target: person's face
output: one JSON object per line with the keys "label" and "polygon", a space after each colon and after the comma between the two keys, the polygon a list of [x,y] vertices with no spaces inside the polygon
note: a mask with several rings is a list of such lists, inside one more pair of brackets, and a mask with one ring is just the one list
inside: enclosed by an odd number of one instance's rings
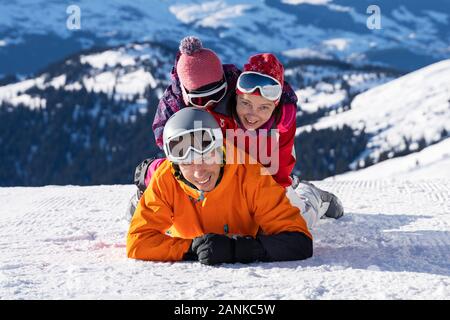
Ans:
{"label": "person's face", "polygon": [[179,164],[180,170],[185,179],[194,185],[198,190],[206,192],[212,191],[215,187],[218,180],[220,174],[221,162],[217,151],[212,151],[208,157],[194,163],[184,164]]}
{"label": "person's face", "polygon": [[245,94],[237,94],[237,100],[236,111],[239,119],[244,128],[248,130],[253,130],[257,129],[270,119],[275,108],[275,103],[259,95]]}

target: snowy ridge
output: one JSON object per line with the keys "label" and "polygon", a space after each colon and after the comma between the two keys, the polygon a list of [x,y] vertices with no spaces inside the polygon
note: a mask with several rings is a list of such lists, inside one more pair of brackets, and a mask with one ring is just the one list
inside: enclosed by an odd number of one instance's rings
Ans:
{"label": "snowy ridge", "polygon": [[[42,91],[48,88],[53,88],[57,90],[76,91],[83,89],[89,92],[106,94],[110,97],[113,93],[116,100],[129,100],[135,96],[142,98],[146,89],[151,90],[155,89],[159,97],[162,93],[161,88],[165,86],[170,75],[170,71],[174,61],[175,51],[168,53],[167,49],[151,43],[131,43],[126,45],[91,53],[82,53],[75,57],[65,60],[61,66],[52,72],[45,72],[37,77],[0,87],[0,104],[7,103],[16,106],[21,104],[32,109],[46,107],[46,99],[35,93],[31,95],[26,92],[31,89]],[[303,87],[296,91],[299,101],[300,110],[307,112],[314,112],[320,109],[336,109],[345,105],[349,99],[349,95],[359,93],[395,78],[395,71],[391,70],[392,74],[387,74],[380,70],[360,70],[356,67],[349,64],[343,69],[336,66],[341,62],[328,59],[316,59],[312,65],[301,61],[292,63],[285,71],[286,78],[294,88]],[[79,77],[73,78],[72,74],[78,68],[83,70]],[[349,88],[343,88],[344,81]]]}
{"label": "snowy ridge", "polygon": [[23,92],[29,89],[36,86],[41,88],[43,87],[44,79],[42,76],[37,78],[29,79],[16,83],[4,86],[0,86],[0,104],[7,102],[15,106],[21,104],[27,106],[31,109],[40,108],[45,108],[46,103],[45,99],[35,98]]}
{"label": "snowy ridge", "polygon": [[88,65],[92,68],[89,74],[83,76],[81,81],[88,92],[101,92],[109,95],[114,92],[116,100],[121,100],[128,99],[136,95],[142,98],[146,89],[155,89],[161,81],[165,82],[168,77],[169,73],[170,58],[158,48],[149,43],[137,44],[132,43],[127,45],[98,53],[80,56],[79,60],[81,64]]}
{"label": "snowy ridge", "polygon": [[97,54],[85,55],[81,55],[80,60],[82,64],[88,63],[93,67],[97,69],[102,69],[106,66],[113,67],[120,64],[122,66],[130,66],[135,65],[135,59],[130,55],[126,53],[122,50],[118,51],[108,50]]}
{"label": "snowy ridge", "polygon": [[190,262],[168,263],[128,260],[125,255],[125,237],[128,226],[121,218],[135,186],[60,187],[50,186],[38,188],[0,188],[0,224],[2,231],[0,242],[0,299],[9,299],[205,299],[450,299],[450,263],[448,257],[450,242],[450,180],[438,180],[409,182],[375,181],[358,181],[318,182],[318,186],[336,193],[342,200],[347,212],[341,220],[323,219],[313,233],[315,243],[313,258],[303,261],[225,265],[210,267]]}
{"label": "snowy ridge", "polygon": [[[345,124],[360,130],[364,129],[371,135],[366,152],[354,162],[353,167],[364,166],[364,160],[369,159],[375,163],[379,161],[382,154],[388,152],[388,157],[392,157],[395,152],[416,151],[421,144],[429,145],[445,138],[450,129],[450,60],[444,60],[389,82],[373,88],[355,97],[351,105],[351,109],[341,113],[322,118],[316,123],[312,125],[313,129],[334,128],[340,127]],[[310,130],[311,126],[306,126],[298,129],[298,133],[304,130]]]}
{"label": "snowy ridge", "polygon": [[298,113],[300,121],[303,112],[309,113],[313,113],[324,110],[332,114],[348,109],[350,105],[351,97],[372,88],[390,81],[401,75],[393,70],[380,70],[367,68],[367,70],[360,70],[352,66],[341,67],[335,60],[336,65],[327,65],[330,61],[326,59],[323,60],[316,60],[323,64],[301,64],[297,66],[293,63],[285,71],[286,80],[296,89],[296,94],[298,98],[299,113]]}
{"label": "snowy ridge", "polygon": [[[37,77],[0,87],[0,105],[5,102],[15,106],[22,105],[31,109],[46,107],[46,99],[35,94],[31,95],[25,92],[33,88],[42,91],[50,87],[67,91],[78,91],[84,88],[89,92],[102,93],[113,95],[116,100],[128,100],[135,96],[142,99],[146,89],[155,89],[169,78],[170,67],[173,62],[170,56],[160,48],[149,43],[132,44],[107,50],[98,53],[82,54],[74,58],[69,58],[64,62],[64,66],[59,68],[56,73],[45,73]],[[88,69],[80,77],[75,80],[67,69],[75,66],[83,66]]]}
{"label": "snowy ridge", "polygon": [[444,140],[431,146],[427,147],[419,152],[412,153],[406,156],[383,161],[370,167],[328,178],[326,179],[331,181],[340,180],[364,180],[391,179],[404,179],[411,180],[434,179],[446,179],[450,181],[450,137]]}

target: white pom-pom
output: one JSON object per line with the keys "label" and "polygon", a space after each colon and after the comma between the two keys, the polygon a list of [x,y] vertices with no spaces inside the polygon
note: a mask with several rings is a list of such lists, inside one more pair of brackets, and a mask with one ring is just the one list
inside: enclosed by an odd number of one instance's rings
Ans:
{"label": "white pom-pom", "polygon": [[191,55],[199,51],[203,48],[202,43],[197,37],[192,36],[188,36],[181,40],[180,44],[179,49],[182,54]]}

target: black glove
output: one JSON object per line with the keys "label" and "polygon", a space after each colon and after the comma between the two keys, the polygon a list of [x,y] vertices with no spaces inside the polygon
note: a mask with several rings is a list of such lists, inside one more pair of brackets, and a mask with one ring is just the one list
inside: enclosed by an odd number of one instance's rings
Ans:
{"label": "black glove", "polygon": [[184,253],[182,260],[185,261],[198,261],[198,257],[196,253],[192,249],[192,242],[191,245],[188,250],[188,251]]}
{"label": "black glove", "polygon": [[245,237],[239,236],[234,237],[235,243],[235,247],[234,245],[235,251],[234,255],[235,257],[235,262],[246,263],[250,263],[256,261],[265,261],[265,250],[261,243],[257,240],[249,236]]}
{"label": "black glove", "polygon": [[224,235],[214,234],[207,234],[200,237],[195,238],[192,243],[192,251],[196,253],[198,257],[198,261],[203,264],[212,265],[222,263],[230,263],[234,262],[234,240]]}
{"label": "black glove", "polygon": [[194,239],[191,246],[192,252],[196,253],[199,261],[204,264],[211,265],[222,263],[231,263],[235,262],[248,263],[256,261],[264,261],[265,251],[262,245],[256,240],[251,237],[243,237],[237,236],[229,237],[224,235],[214,234],[207,234],[205,235]]}

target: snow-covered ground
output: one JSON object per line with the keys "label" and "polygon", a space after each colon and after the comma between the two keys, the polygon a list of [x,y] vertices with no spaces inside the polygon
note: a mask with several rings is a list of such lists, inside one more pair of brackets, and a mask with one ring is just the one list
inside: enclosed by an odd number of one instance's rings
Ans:
{"label": "snow-covered ground", "polygon": [[347,212],[341,220],[323,219],[313,233],[315,242],[314,257],[305,261],[225,265],[212,267],[190,262],[168,263],[139,261],[127,259],[125,253],[126,222],[120,218],[135,186],[122,186],[64,187],[50,186],[38,188],[0,188],[0,299],[63,299],[88,298],[139,299],[143,298],[166,299],[450,299],[450,179],[424,181],[327,181],[317,183],[323,188],[334,192],[341,197]]}

